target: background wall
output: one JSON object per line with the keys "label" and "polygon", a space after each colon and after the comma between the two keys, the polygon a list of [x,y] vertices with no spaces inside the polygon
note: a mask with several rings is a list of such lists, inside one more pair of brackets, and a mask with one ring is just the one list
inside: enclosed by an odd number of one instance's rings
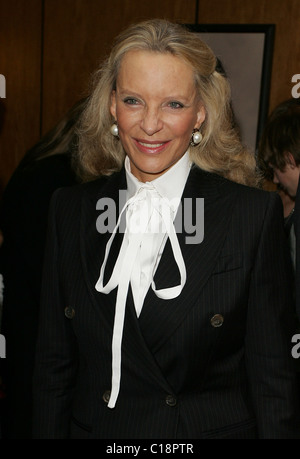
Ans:
{"label": "background wall", "polygon": [[300,72],[300,35],[298,31],[300,20],[299,0],[209,0],[108,0],[9,0],[0,0],[0,73],[6,77],[6,99],[0,99],[0,194],[26,150],[34,144],[42,134],[52,127],[77,100],[86,94],[90,75],[109,51],[113,37],[130,23],[147,18],[156,17],[163,17],[185,23],[276,23],[275,45],[270,100],[270,110],[283,100],[291,97],[291,76]]}
{"label": "background wall", "polygon": [[6,77],[6,99],[0,99],[0,193],[24,153],[24,150],[33,144],[39,138],[41,95],[41,54],[42,42],[41,38],[42,24],[42,5],[40,0],[8,0],[10,1],[0,0],[0,73]]}

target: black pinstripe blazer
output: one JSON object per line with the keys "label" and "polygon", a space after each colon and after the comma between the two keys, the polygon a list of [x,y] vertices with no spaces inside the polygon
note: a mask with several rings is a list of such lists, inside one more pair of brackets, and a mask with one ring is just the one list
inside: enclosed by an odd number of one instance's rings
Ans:
{"label": "black pinstripe blazer", "polygon": [[[102,197],[111,197],[117,204],[119,190],[127,187],[124,171],[88,184],[56,192],[52,201],[45,266],[34,384],[34,438],[174,439],[231,438],[300,438],[300,428],[296,420],[298,400],[291,354],[291,339],[294,329],[290,282],[291,267],[283,227],[282,206],[277,195],[242,186],[194,167],[191,171],[182,198],[204,197],[205,233],[203,243],[196,245],[185,243],[185,234],[178,234],[187,270],[187,282],[180,296],[172,300],[161,300],[149,289],[141,315],[137,320],[130,293],[128,297],[122,346],[122,373],[120,393],[115,409],[107,408],[107,396],[111,383],[111,345],[116,293],[106,295],[96,292],[95,287],[109,234],[101,235],[96,231],[96,202]],[[158,288],[169,287],[178,275],[167,244],[154,279]],[[110,270],[115,261],[112,255]]]}

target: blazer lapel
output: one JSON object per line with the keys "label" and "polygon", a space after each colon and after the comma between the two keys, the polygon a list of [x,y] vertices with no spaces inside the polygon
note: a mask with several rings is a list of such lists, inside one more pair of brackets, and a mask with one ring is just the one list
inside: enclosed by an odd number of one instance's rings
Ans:
{"label": "blazer lapel", "polygon": [[[224,242],[233,206],[235,200],[233,195],[226,192],[225,180],[218,176],[204,172],[195,167],[191,171],[183,195],[183,206],[186,199],[204,198],[204,240],[198,244],[188,244],[186,238],[188,234],[184,231],[185,225],[182,225],[183,233],[177,233],[187,270],[187,281],[180,295],[172,300],[162,300],[156,297],[152,289],[148,291],[139,321],[142,333],[147,343],[153,352],[164,344],[196,303],[200,293],[212,272]],[[157,288],[168,287],[174,285],[174,279],[178,279],[178,274],[170,245],[167,243],[154,278]]]}
{"label": "blazer lapel", "polygon": [[[97,204],[102,198],[104,203],[111,207],[105,212],[113,220],[117,220],[119,213],[119,190],[126,190],[126,178],[123,170],[109,177],[102,178],[96,181],[87,188],[82,200],[81,211],[80,246],[84,275],[88,288],[91,299],[97,311],[101,316],[101,321],[103,317],[112,331],[114,316],[115,292],[110,295],[101,294],[95,290],[95,286],[100,274],[100,269],[104,259],[106,245],[111,235],[111,231],[100,233],[97,227],[98,219],[101,213],[97,208]],[[105,282],[112,270],[118,254],[118,248],[124,235],[117,233],[108,258],[105,273]],[[103,301],[108,304],[106,308],[99,308],[100,296],[103,296]]]}

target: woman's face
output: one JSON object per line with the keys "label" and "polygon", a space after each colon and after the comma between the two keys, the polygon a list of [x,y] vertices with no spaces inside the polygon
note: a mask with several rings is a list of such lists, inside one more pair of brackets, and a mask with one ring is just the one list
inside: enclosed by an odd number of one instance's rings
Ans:
{"label": "woman's face", "polygon": [[116,91],[112,92],[111,107],[111,114],[117,120],[120,140],[130,160],[132,173],[142,182],[151,181],[164,173],[182,157],[187,150],[191,137],[193,129],[200,127],[205,118],[205,109],[197,97],[192,68],[181,59],[170,54],[138,50],[128,52],[123,58],[117,80]]}

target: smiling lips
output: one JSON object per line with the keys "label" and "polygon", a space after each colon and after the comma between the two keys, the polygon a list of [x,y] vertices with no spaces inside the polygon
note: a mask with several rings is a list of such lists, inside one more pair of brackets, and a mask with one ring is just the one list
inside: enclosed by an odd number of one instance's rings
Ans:
{"label": "smiling lips", "polygon": [[165,142],[161,142],[159,143],[156,141],[151,142],[147,142],[135,139],[135,142],[139,150],[144,153],[150,154],[154,154],[159,153],[163,150],[165,149],[166,145],[168,145],[170,141]]}

